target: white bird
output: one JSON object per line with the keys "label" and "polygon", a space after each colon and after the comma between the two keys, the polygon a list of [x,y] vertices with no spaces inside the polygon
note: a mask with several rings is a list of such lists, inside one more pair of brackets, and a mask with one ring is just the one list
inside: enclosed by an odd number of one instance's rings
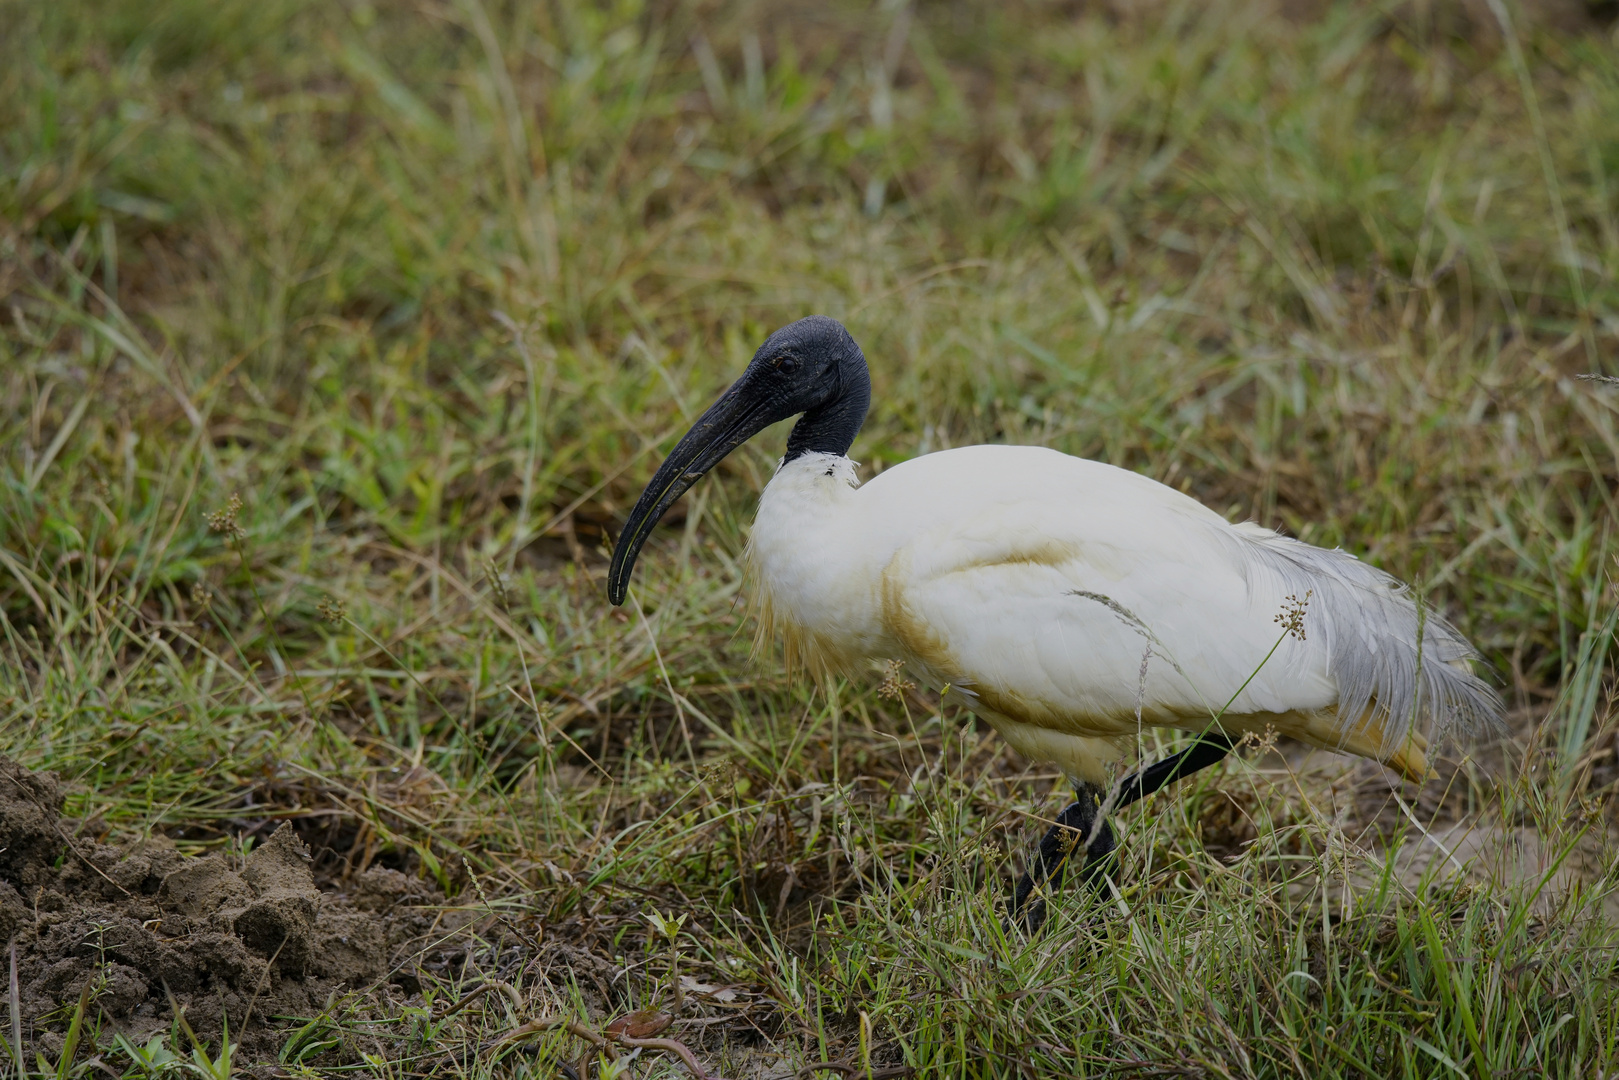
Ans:
{"label": "white bird", "polygon": [[[761,639],[784,642],[789,663],[819,674],[853,674],[873,661],[898,660],[936,688],[947,688],[1028,759],[1056,763],[1075,783],[1079,799],[1059,817],[1011,902],[1018,914],[1037,885],[1057,886],[1077,837],[1085,837],[1087,876],[1103,867],[1114,841],[1103,815],[1224,756],[1241,734],[1271,730],[1319,747],[1375,759],[1415,781],[1427,776],[1429,737],[1477,733],[1498,723],[1502,703],[1470,669],[1476,654],[1464,637],[1390,576],[1344,552],[1311,546],[1251,523],[1235,524],[1180,492],[1130,471],[1036,447],[982,445],[934,453],[892,467],[862,485],[847,453],[869,407],[870,381],[864,354],[839,322],[814,315],[772,333],[740,377],[677,445],[632,510],[612,558],[608,598],[623,603],[634,561],[651,528],[674,501],[733,449],[769,425],[800,413],[781,463],[762,495],[746,553]],[[1125,779],[1105,798],[1113,765],[1136,747],[1144,726],[1197,732],[1191,748]],[[1043,921],[1043,901],[1023,913],[1031,928]]]}

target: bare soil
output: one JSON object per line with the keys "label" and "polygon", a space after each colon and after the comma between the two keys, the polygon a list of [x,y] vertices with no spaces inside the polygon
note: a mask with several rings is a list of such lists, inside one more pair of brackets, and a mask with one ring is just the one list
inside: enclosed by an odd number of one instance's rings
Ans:
{"label": "bare soil", "polygon": [[72,834],[78,823],[62,816],[64,787],[52,773],[33,773],[0,756],[0,940],[10,939],[14,950],[25,1057],[41,1052],[55,1062],[76,1006],[89,986],[88,1022],[99,1019],[100,1042],[120,1032],[142,1043],[156,1030],[169,1031],[177,1005],[195,1032],[216,1047],[225,1019],[242,1061],[273,1060],[295,1018],[317,1015],[334,995],[414,979],[398,965],[431,926],[443,899],[422,882],[392,869],[374,868],[352,878],[346,891],[316,885],[308,850],[286,823],[242,860],[220,853],[187,859],[162,835],[141,843],[105,844]]}

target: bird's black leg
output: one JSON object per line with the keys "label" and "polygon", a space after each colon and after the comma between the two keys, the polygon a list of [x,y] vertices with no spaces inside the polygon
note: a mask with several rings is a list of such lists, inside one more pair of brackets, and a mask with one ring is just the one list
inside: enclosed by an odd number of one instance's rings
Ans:
{"label": "bird's black leg", "polygon": [[[1042,840],[1034,860],[1017,884],[1008,907],[1008,918],[1031,934],[1037,932],[1045,921],[1047,900],[1062,884],[1074,851],[1092,831],[1106,791],[1097,785],[1081,784],[1076,787],[1076,801],[1063,810]],[[1084,875],[1087,880],[1093,879],[1101,861],[1112,852],[1114,843],[1111,829],[1104,820],[1084,855]]]}
{"label": "bird's black leg", "polygon": [[[1045,920],[1047,899],[1062,885],[1074,849],[1095,829],[1095,835],[1086,849],[1082,873],[1083,880],[1093,885],[1101,881],[1114,860],[1115,838],[1108,821],[1096,822],[1106,793],[1098,785],[1082,784],[1076,788],[1077,800],[1064,810],[1041,842],[1036,859],[1017,884],[1008,907],[1009,919],[1022,925],[1029,934],[1037,932]],[[1190,747],[1126,777],[1121,783],[1114,809],[1121,809],[1173,782],[1223,760],[1235,744],[1222,733],[1209,731],[1201,735]]]}
{"label": "bird's black leg", "polygon": [[1121,809],[1155,792],[1164,786],[1218,762],[1228,755],[1234,745],[1233,741],[1222,732],[1206,731],[1190,747],[1132,774],[1121,783],[1119,797],[1113,809]]}

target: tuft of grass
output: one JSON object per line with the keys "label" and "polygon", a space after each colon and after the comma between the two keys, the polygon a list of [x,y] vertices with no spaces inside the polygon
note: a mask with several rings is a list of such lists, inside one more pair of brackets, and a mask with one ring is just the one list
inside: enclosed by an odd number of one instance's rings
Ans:
{"label": "tuft of grass", "polygon": [[[1285,17],[1257,0],[1119,6],[554,4],[64,1],[6,5],[0,68],[0,750],[70,778],[79,821],[122,836],[164,834],[192,853],[225,845],[273,818],[297,822],[329,887],[379,861],[437,882],[455,931],[397,963],[410,980],[355,990],[318,1017],[277,1018],[288,1071],[494,1074],[518,1060],[611,1071],[645,1063],[599,1033],[622,1011],[676,1008],[674,1037],[723,1075],[908,1067],[938,1075],[1592,1075],[1616,1063],[1611,790],[1619,778],[1612,669],[1619,389],[1579,375],[1619,376],[1619,57],[1612,26],[1508,5],[1335,3]],[[1230,514],[1353,551],[1422,588],[1483,649],[1513,704],[1514,737],[1419,791],[1393,792],[1380,772],[1258,755],[1127,812],[1117,887],[1101,900],[1066,896],[1042,939],[1003,935],[993,903],[1062,794],[967,717],[923,692],[793,686],[773,658],[746,659],[737,557],[780,433],[746,446],[683,503],[648,546],[629,613],[603,602],[604,545],[661,453],[774,327],[815,310],[844,319],[873,362],[874,411],[853,452],[870,470],[976,440],[1038,443],[1142,470]],[[1464,877],[1431,852],[1455,821],[1547,854],[1531,871]],[[179,1060],[132,1042],[103,1056],[150,1076]]]}

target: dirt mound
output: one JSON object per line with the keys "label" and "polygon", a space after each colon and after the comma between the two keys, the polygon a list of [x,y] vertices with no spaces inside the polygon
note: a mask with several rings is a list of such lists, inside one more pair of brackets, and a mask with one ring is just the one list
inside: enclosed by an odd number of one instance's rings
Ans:
{"label": "dirt mound", "polygon": [[322,891],[311,872],[308,851],[286,823],[242,860],[218,853],[188,860],[163,836],[138,844],[107,845],[71,835],[76,823],[61,816],[65,792],[52,774],[35,774],[0,756],[0,940],[15,940],[26,1060],[37,1050],[55,1060],[73,1012],[86,986],[104,1043],[120,1032],[142,1043],[153,1030],[169,1030],[173,1019],[171,997],[203,1038],[217,1035],[226,1019],[243,1061],[274,1059],[290,1017],[313,1016],[336,994],[385,982],[396,976],[395,965],[431,924],[434,912],[423,905],[439,901],[422,883],[396,871],[376,868],[354,878],[344,892]]}

